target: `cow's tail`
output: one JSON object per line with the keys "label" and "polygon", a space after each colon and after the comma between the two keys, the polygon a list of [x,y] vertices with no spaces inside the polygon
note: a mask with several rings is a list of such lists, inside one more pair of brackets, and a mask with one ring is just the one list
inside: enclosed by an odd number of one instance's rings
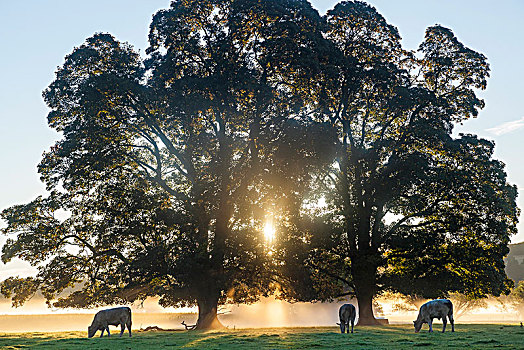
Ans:
{"label": "cow's tail", "polygon": [[128,317],[128,321],[129,327],[130,327],[132,323],[131,310],[129,307],[126,307],[126,312]]}
{"label": "cow's tail", "polygon": [[451,301],[450,300],[446,300],[445,305],[447,305],[449,309],[448,314],[448,316],[450,319],[453,318],[453,305]]}

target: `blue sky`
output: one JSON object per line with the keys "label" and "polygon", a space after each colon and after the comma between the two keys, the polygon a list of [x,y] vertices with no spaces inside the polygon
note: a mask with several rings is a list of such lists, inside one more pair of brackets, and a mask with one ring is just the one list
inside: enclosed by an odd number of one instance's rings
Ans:
{"label": "blue sky", "polygon": [[[159,9],[168,7],[170,0],[28,0],[24,1],[0,0],[0,125],[0,210],[15,204],[24,203],[45,192],[36,169],[42,155],[60,136],[46,126],[47,109],[41,97],[41,92],[53,79],[56,68],[62,64],[65,55],[95,32],[109,32],[122,41],[127,41],[142,51],[146,48],[148,28],[152,15]],[[456,130],[476,134],[496,141],[496,157],[506,163],[510,182],[519,186],[519,207],[524,207],[524,142],[524,98],[522,86],[524,79],[524,44],[522,22],[524,15],[524,1],[514,0],[491,1],[487,0],[369,0],[388,21],[398,27],[406,48],[414,50],[423,39],[425,28],[436,23],[449,27],[464,44],[487,55],[492,70],[487,90],[481,93],[486,102],[486,107],[477,118],[466,122]],[[28,271],[24,264],[17,262],[5,266],[0,264],[1,275]],[[313,0],[313,4],[322,14],[337,2],[326,0]],[[524,222],[519,227],[519,234],[513,237],[512,242],[524,241]]]}

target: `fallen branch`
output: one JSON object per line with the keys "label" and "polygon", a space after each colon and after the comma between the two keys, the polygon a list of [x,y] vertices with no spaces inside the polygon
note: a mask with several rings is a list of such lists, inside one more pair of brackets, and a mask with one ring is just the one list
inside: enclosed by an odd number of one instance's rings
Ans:
{"label": "fallen branch", "polygon": [[196,327],[196,323],[195,325],[187,325],[184,320],[183,322],[182,320],[181,324],[184,325],[185,329],[188,330],[192,330]]}
{"label": "fallen branch", "polygon": [[144,329],[140,329],[140,331],[144,332],[149,331],[177,331],[177,329],[164,329],[157,326],[149,326]]}

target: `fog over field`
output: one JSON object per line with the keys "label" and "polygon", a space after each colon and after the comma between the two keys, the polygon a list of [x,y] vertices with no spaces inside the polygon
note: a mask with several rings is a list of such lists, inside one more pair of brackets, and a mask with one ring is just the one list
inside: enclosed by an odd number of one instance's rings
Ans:
{"label": "fog over field", "polygon": [[[290,303],[268,298],[251,305],[230,305],[223,308],[219,311],[219,318],[224,325],[230,329],[246,328],[335,326],[338,321],[338,307],[344,303]],[[41,298],[34,298],[19,312],[11,308],[9,302],[4,299],[0,304],[0,332],[43,332],[66,331],[81,331],[86,330],[97,310],[71,309],[48,309]],[[141,305],[132,306],[133,314],[133,329],[138,330],[151,326],[155,326],[165,329],[185,329],[180,323],[194,324],[197,318],[196,309],[186,308],[181,309],[169,308],[165,309],[160,307],[155,300],[148,300]],[[523,315],[510,305],[506,305],[494,299],[489,299],[486,306],[473,309],[462,315],[460,310],[455,310],[455,317],[458,327],[463,323],[493,323],[516,324],[524,320]],[[411,323],[417,316],[416,306],[404,304],[400,300],[383,298],[377,300],[375,312],[378,317],[387,318],[391,324],[402,324]],[[110,327],[116,332],[118,328]]]}

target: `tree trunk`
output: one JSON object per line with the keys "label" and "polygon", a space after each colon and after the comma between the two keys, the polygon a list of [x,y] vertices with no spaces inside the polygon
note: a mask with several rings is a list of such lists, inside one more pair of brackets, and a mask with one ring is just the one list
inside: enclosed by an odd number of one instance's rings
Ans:
{"label": "tree trunk", "polygon": [[218,297],[211,296],[207,295],[197,300],[198,308],[198,318],[196,326],[194,329],[201,330],[221,329],[225,328],[220,322],[217,317]]}
{"label": "tree trunk", "polygon": [[379,325],[378,321],[375,318],[373,312],[373,300],[376,290],[376,265],[372,262],[374,260],[371,253],[364,254],[360,253],[365,256],[358,259],[352,259],[352,272],[355,288],[355,292],[358,303],[358,313],[359,311],[358,325]]}
{"label": "tree trunk", "polygon": [[374,316],[372,307],[374,292],[368,288],[364,287],[363,289],[357,287],[356,294],[357,299],[358,303],[358,313],[359,311],[358,325],[379,325],[378,321],[376,320]]}

